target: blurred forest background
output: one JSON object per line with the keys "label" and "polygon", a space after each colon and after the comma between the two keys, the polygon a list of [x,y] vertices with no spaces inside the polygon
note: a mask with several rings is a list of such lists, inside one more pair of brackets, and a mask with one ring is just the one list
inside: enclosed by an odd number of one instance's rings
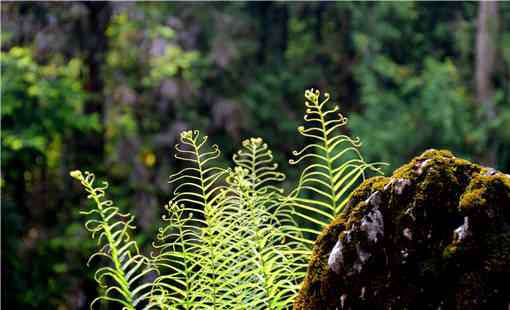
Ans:
{"label": "blurred forest background", "polygon": [[86,206],[80,190],[67,173],[76,168],[93,171],[112,184],[113,198],[123,208],[132,210],[137,216],[142,243],[149,244],[164,204],[170,197],[169,175],[179,168],[171,154],[180,131],[191,128],[203,130],[223,151],[227,161],[244,138],[255,136],[268,140],[290,184],[298,174],[286,163],[292,152],[302,141],[295,128],[302,123],[304,90],[309,87],[319,87],[330,92],[344,114],[350,118],[349,134],[361,137],[364,143],[362,150],[368,160],[390,162],[389,172],[427,148],[448,148],[456,154],[508,172],[510,165],[510,3],[483,2],[427,3],[292,3],[275,2],[255,3],[116,3],[96,2],[52,3],[1,3],[1,117],[2,265],[3,307],[29,309],[85,309],[97,292],[91,269],[84,266],[95,245],[83,228],[78,211]]}

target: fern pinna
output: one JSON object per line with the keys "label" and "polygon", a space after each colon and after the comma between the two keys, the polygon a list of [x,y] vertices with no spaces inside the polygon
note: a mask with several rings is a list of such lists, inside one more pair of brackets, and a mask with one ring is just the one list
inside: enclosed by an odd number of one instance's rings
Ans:
{"label": "fern pinna", "polygon": [[134,221],[134,216],[121,214],[111,201],[104,199],[106,185],[95,188],[93,174],[74,171],[70,174],[82,183],[96,207],[82,213],[90,217],[85,226],[98,240],[100,250],[92,256],[106,256],[110,261],[109,265],[98,270],[95,279],[107,290],[90,305],[100,301],[115,303],[127,309],[289,309],[302,281],[313,241],[320,230],[344,208],[349,190],[367,170],[378,171],[378,164],[367,164],[359,152],[359,139],[353,139],[338,131],[348,121],[334,108],[328,108],[329,95],[325,94],[322,101],[318,90],[305,91],[306,114],[304,118],[309,127],[299,127],[299,132],[312,141],[299,152],[293,152],[299,159],[291,160],[291,164],[306,163],[295,188],[286,195],[280,185],[286,176],[278,170],[271,151],[262,138],[251,138],[243,141],[242,147],[233,158],[234,168],[222,168],[216,163],[221,154],[217,145],[209,146],[206,137],[195,131],[183,131],[174,156],[190,165],[170,177],[170,183],[175,184],[173,198],[165,207],[165,212],[150,256],[141,255],[137,246],[130,236]]}

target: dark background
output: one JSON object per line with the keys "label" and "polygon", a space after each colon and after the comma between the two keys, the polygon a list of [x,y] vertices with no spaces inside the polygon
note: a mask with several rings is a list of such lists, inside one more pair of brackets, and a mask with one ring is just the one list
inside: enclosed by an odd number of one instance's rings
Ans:
{"label": "dark background", "polygon": [[301,124],[304,108],[303,91],[314,86],[330,93],[350,121],[347,133],[360,137],[364,143],[362,150],[368,160],[389,162],[387,173],[429,147],[451,149],[455,154],[508,172],[510,168],[510,3],[418,3],[291,3],[275,2],[253,3],[105,3],[101,2],[47,3],[3,3],[1,7],[1,88],[2,148],[1,152],[2,230],[2,306],[6,309],[86,309],[98,291],[91,277],[95,261],[89,269],[84,264],[95,246],[84,229],[78,211],[86,206],[80,189],[69,176],[69,169],[91,170],[112,184],[112,197],[120,207],[136,213],[140,232],[139,239],[147,252],[163,205],[170,197],[169,175],[180,167],[172,156],[172,147],[183,129],[200,129],[222,148],[226,163],[243,139],[254,136],[268,141],[290,184],[297,174],[287,163],[292,151],[303,142],[295,128]]}

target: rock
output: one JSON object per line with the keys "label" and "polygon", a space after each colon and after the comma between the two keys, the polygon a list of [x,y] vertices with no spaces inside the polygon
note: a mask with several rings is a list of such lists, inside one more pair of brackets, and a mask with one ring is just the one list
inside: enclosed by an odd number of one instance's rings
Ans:
{"label": "rock", "polygon": [[346,211],[325,228],[316,241],[307,274],[294,304],[294,310],[339,309],[507,309],[510,305],[510,286],[507,281],[510,277],[510,178],[503,173],[455,157],[448,151],[429,150],[394,172],[392,178],[376,177],[366,180],[352,193]]}
{"label": "rock", "polygon": [[338,240],[331,252],[328,259],[328,265],[330,269],[337,273],[340,273],[343,263],[343,256],[342,252],[343,246],[341,240]]}

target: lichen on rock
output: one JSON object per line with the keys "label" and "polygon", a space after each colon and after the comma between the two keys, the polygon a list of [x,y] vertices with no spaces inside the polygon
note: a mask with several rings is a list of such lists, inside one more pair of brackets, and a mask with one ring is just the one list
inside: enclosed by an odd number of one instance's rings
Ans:
{"label": "lichen on rock", "polygon": [[316,241],[306,277],[294,305],[294,310],[335,309],[508,309],[510,305],[510,218],[510,177],[491,168],[487,168],[456,157],[448,151],[428,150],[394,172],[392,177],[377,177],[366,180],[352,193],[346,210],[324,229]]}

